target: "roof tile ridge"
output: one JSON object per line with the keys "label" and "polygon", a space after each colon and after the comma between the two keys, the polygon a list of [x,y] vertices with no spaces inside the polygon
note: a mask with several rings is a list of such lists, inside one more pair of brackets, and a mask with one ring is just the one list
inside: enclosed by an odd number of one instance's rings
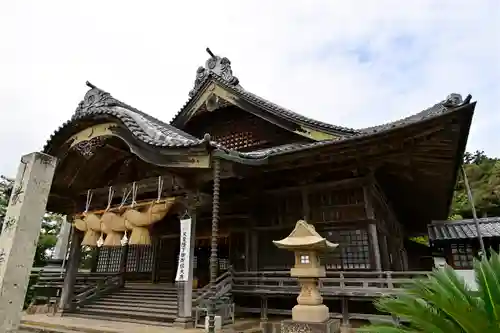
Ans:
{"label": "roof tile ridge", "polygon": [[373,126],[357,129],[361,134],[374,133],[403,125],[408,122],[412,122],[416,119],[421,120],[441,114],[452,111],[456,108],[466,104],[469,104],[472,97],[471,95],[468,95],[464,101],[461,95],[456,93],[451,93],[443,100],[417,113],[396,120]]}
{"label": "roof tile ridge", "polygon": [[160,125],[172,130],[178,134],[194,140],[199,140],[199,139],[179,129],[174,126],[144,112],[114,97],[109,93],[104,90],[99,88],[87,81],[86,83],[90,88],[85,95],[83,100],[79,104],[72,118],[73,120],[79,113],[87,113],[94,109],[105,107],[121,107],[129,111],[137,114],[147,120],[157,125]]}
{"label": "roof tile ridge", "polygon": [[325,128],[337,130],[341,131],[352,132],[351,134],[356,134],[357,130],[343,126],[335,125],[311,118],[300,113],[294,111],[288,108],[284,107],[250,91],[239,85],[236,86],[228,85],[223,78],[213,72],[212,75],[218,82],[223,84],[226,88],[231,89],[238,93],[245,95],[248,97],[254,98],[259,100],[270,106],[274,107],[278,111],[283,111],[289,114],[293,118],[300,121],[302,119]]}

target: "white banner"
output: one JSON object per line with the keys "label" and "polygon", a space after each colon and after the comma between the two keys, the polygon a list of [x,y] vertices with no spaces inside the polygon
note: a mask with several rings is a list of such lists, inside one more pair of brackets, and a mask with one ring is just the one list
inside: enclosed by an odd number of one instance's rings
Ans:
{"label": "white banner", "polygon": [[180,219],[180,247],[178,261],[178,267],[176,276],[175,281],[188,281],[188,277],[190,269],[190,262],[191,232],[191,218],[185,219]]}

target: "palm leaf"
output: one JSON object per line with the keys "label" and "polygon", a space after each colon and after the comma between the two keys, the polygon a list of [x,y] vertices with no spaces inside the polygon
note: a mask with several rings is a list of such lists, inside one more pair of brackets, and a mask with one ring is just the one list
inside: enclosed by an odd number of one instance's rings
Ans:
{"label": "palm leaf", "polygon": [[417,279],[405,288],[403,293],[393,297],[387,297],[376,300],[375,305],[377,309],[397,317],[403,318],[409,322],[408,327],[404,327],[388,324],[374,324],[363,328],[358,332],[389,333],[404,332],[437,333],[489,333],[500,332],[500,255],[492,252],[491,258],[474,262],[479,292],[473,292],[457,274],[452,268],[448,267],[433,271],[427,279]]}
{"label": "palm leaf", "polygon": [[495,323],[500,328],[499,324],[500,322],[500,255],[494,251],[490,251],[491,254],[489,259],[484,259],[480,261],[474,259],[474,268],[479,295],[484,305],[485,311],[488,316],[489,321]]}

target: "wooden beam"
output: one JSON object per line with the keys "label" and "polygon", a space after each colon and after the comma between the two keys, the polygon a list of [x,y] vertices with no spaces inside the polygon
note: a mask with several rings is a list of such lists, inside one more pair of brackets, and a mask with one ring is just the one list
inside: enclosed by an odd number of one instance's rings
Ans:
{"label": "wooden beam", "polygon": [[364,177],[355,177],[357,178],[346,179],[334,181],[317,183],[312,184],[308,184],[296,186],[279,188],[279,189],[264,190],[265,193],[270,194],[278,194],[296,191],[309,190],[315,190],[323,188],[330,188],[333,190],[337,189],[354,187],[364,185],[368,180]]}
{"label": "wooden beam", "polygon": [[[153,177],[141,180],[135,182],[137,187],[138,194],[145,193],[153,192],[158,190],[158,181],[159,177]],[[170,188],[172,185],[179,189],[186,189],[186,184],[185,180],[180,177],[176,176],[172,174],[165,174],[161,176],[163,180],[163,189]],[[120,184],[112,185],[112,187],[115,191],[115,196],[119,197],[123,194],[125,190],[130,190],[133,184],[134,183],[128,183],[124,184]],[[108,196],[109,187],[102,187],[104,188],[91,189],[94,196]],[[87,191],[79,193],[79,196],[87,196]]]}

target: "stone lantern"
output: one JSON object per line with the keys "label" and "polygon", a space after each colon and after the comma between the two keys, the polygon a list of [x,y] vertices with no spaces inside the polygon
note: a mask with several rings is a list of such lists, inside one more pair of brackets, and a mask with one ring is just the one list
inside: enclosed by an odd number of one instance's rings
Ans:
{"label": "stone lantern", "polygon": [[339,244],[333,244],[317,233],[314,226],[300,219],[289,236],[281,240],[272,242],[279,248],[291,251],[295,253],[295,264],[291,271],[291,276],[298,278],[300,284],[301,290],[297,300],[298,304],[293,307],[292,312],[292,320],[286,320],[281,322],[282,328],[281,332],[290,332],[295,331],[300,327],[306,331],[323,332],[338,332],[339,321],[329,319],[329,310],[327,306],[323,304],[323,299],[318,288],[318,279],[326,276],[326,272],[325,267],[320,265],[319,254],[323,252],[333,251]]}

